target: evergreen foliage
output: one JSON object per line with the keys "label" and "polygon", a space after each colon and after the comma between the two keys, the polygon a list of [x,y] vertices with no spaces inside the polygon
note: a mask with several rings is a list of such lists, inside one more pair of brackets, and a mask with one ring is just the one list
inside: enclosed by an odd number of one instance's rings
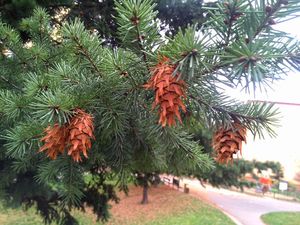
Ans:
{"label": "evergreen foliage", "polygon": [[[118,26],[114,18],[118,15],[114,7],[114,1],[110,0],[104,0],[100,1],[96,0],[79,0],[75,1],[67,0],[57,0],[53,1],[43,0],[28,0],[16,1],[8,0],[0,4],[0,12],[4,21],[16,28],[19,28],[19,21],[23,18],[30,16],[34,9],[39,6],[44,7],[53,15],[58,11],[62,9],[66,9],[70,12],[63,16],[64,20],[71,20],[78,16],[84,23],[86,28],[90,30],[96,30],[104,40],[103,44],[109,44],[116,45],[120,44],[120,40],[117,37],[117,30]],[[163,0],[155,0],[156,5],[155,8],[158,12],[158,18],[161,20],[160,29],[165,31],[169,35],[173,35],[179,27],[184,27],[195,22],[199,22],[199,25],[205,19],[204,12],[202,9],[202,0],[189,0],[185,1]],[[27,39],[26,32],[22,32],[22,38]],[[60,20],[53,19],[54,24],[55,23],[61,24]]]}
{"label": "evergreen foliage", "polygon": [[[174,127],[161,127],[154,109],[150,108],[154,98],[153,92],[144,89],[143,85],[149,80],[160,56],[167,56],[187,85],[186,113],[181,112],[184,124],[193,119],[200,122],[201,126],[213,130],[222,127],[230,127],[233,121],[238,121],[254,134],[262,135],[264,130],[273,135],[272,127],[276,122],[277,111],[271,105],[256,103],[243,104],[224,95],[218,85],[227,85],[233,87],[241,85],[248,91],[251,87],[264,86],[273,80],[280,78],[291,69],[299,69],[300,56],[298,43],[286,34],[273,29],[270,23],[270,17],[276,22],[290,18],[290,14],[300,10],[300,6],[298,0],[290,0],[287,5],[283,0],[230,1],[217,3],[217,7],[209,9],[210,18],[199,31],[195,25],[183,29],[173,38],[164,39],[159,35],[156,17],[155,4],[150,0],[126,0],[115,1],[116,19],[118,37],[122,40],[120,47],[104,47],[100,37],[86,29],[83,22],[77,18],[54,28],[50,15],[43,9],[36,7],[32,17],[22,20],[20,27],[29,34],[28,41],[24,43],[20,33],[2,21],[0,25],[0,45],[1,49],[0,68],[0,98],[1,130],[0,173],[5,175],[0,177],[0,192],[12,203],[25,203],[29,206],[35,205],[46,222],[54,220],[61,224],[75,223],[70,213],[71,208],[83,208],[87,205],[91,206],[99,218],[108,219],[108,200],[118,201],[112,185],[108,181],[112,173],[117,176],[119,187],[126,190],[127,177],[134,173],[147,174],[157,172],[167,172],[179,175],[209,170],[212,166],[209,156],[202,152],[202,148],[183,125],[178,124]],[[77,109],[81,109],[94,116],[95,138],[87,158],[78,164],[65,152],[54,160],[47,158],[46,154],[37,152],[43,144],[40,140],[44,135],[45,127],[68,124],[75,115]],[[270,5],[271,11],[266,10],[266,5]]]}

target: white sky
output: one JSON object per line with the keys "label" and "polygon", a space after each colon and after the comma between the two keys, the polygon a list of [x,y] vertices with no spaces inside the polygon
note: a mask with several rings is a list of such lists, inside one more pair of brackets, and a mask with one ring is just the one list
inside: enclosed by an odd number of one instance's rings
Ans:
{"label": "white sky", "polygon": [[[266,140],[258,140],[257,138],[254,142],[252,137],[248,134],[248,144],[244,147],[243,156],[246,159],[255,159],[263,161],[268,160],[280,161],[285,170],[285,175],[287,179],[292,179],[296,171],[300,171],[300,147],[299,143],[300,135],[300,106],[275,105],[280,109],[281,115],[280,127],[276,129],[278,137],[273,139],[266,137]],[[284,80],[276,82],[272,87],[274,90],[270,90],[266,93],[261,93],[257,92],[255,96],[246,94],[237,89],[233,90],[228,90],[228,93],[234,97],[244,101],[251,99],[275,101],[285,102],[300,103],[300,72],[292,72]],[[299,18],[276,25],[277,29],[287,32],[300,39],[300,18]]]}

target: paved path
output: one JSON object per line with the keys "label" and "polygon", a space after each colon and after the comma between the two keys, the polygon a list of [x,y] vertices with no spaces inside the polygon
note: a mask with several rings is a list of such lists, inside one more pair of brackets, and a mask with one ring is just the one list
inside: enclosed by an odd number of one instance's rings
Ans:
{"label": "paved path", "polygon": [[[237,220],[237,224],[248,225],[263,225],[264,223],[260,220],[260,216],[263,214],[274,211],[300,211],[300,204],[298,203],[290,202],[274,199],[267,197],[258,197],[231,191],[224,189],[218,189],[208,186],[204,188],[200,185],[199,181],[195,180],[184,180],[183,183],[188,183],[192,194],[197,195],[213,203],[227,213],[232,216]],[[300,225],[300,220],[298,224],[294,225]]]}

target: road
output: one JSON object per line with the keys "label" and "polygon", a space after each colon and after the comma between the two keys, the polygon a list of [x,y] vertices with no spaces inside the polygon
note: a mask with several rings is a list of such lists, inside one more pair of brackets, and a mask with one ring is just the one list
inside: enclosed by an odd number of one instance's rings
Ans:
{"label": "road", "polygon": [[[266,213],[276,211],[300,211],[300,204],[298,203],[290,202],[274,199],[267,197],[261,197],[244,194],[223,189],[218,189],[208,186],[204,189],[199,183],[199,181],[193,180],[183,180],[184,183],[188,183],[192,194],[197,195],[215,204],[225,212],[230,215],[237,220],[237,224],[248,225],[264,225],[264,223],[260,220],[260,216]],[[294,225],[300,225],[300,220],[298,224]]]}

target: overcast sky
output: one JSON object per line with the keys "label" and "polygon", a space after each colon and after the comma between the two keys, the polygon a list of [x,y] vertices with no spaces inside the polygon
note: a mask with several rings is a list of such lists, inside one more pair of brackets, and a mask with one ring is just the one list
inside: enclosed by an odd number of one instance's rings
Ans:
{"label": "overcast sky", "polygon": [[[281,118],[280,125],[282,126],[276,129],[278,137],[272,139],[267,137],[265,140],[255,140],[254,142],[252,137],[248,134],[248,144],[244,147],[243,156],[245,159],[270,160],[280,161],[285,169],[285,174],[287,179],[292,179],[296,170],[300,171],[300,146],[299,142],[300,136],[300,106],[289,106],[277,105],[281,112]],[[272,87],[275,90],[270,90],[266,93],[261,93],[257,92],[255,96],[246,94],[237,89],[228,91],[229,94],[243,101],[251,99],[275,101],[285,102],[300,103],[300,72],[291,72],[284,80],[276,82]],[[294,36],[300,39],[300,18],[276,25],[276,28],[292,34]]]}

